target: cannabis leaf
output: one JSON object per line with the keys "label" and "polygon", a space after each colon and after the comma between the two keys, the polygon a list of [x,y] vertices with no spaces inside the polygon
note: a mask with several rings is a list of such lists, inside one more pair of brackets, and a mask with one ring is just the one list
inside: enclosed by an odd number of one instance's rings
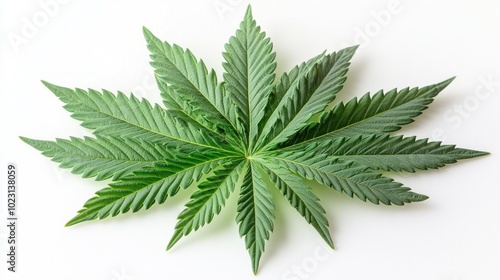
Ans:
{"label": "cannabis leaf", "polygon": [[276,188],[333,249],[326,213],[314,191],[304,180],[313,180],[350,196],[376,203],[401,205],[425,200],[427,196],[416,193],[385,175],[381,171],[413,172],[417,170],[434,169],[464,159],[481,156],[485,153],[415,138],[391,135],[401,127],[413,121],[454,78],[426,87],[379,92],[329,106],[343,87],[350,62],[357,47],[349,47],[333,53],[324,53],[297,66],[277,80],[275,74],[276,64],[271,42],[256,24],[249,7],[238,30],[225,46],[223,82],[219,82],[215,73],[188,50],[159,40],[148,29],[144,32],[159,88],[166,108],[122,93],[66,88],[43,82],[64,104],[64,108],[85,127],[93,130],[94,137],[75,138],[44,141],[20,137],[24,141],[74,173],[97,180],[112,179],[108,186],[98,191],[66,225],[70,226],[95,219],[100,219],[161,204],[187,187],[196,188],[180,215],[168,248],[175,245],[181,238],[209,223],[221,211],[230,195],[238,195],[236,221],[251,258],[254,274],[258,270],[259,262],[274,226],[275,210],[271,189]]}

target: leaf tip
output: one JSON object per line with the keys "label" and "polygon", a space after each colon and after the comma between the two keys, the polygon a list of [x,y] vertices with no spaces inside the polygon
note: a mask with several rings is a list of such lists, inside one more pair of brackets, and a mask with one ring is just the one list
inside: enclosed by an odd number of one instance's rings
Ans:
{"label": "leaf tip", "polygon": [[429,199],[429,196],[421,194],[416,194],[414,198],[413,200],[412,198],[412,202],[421,202],[426,200]]}
{"label": "leaf tip", "polygon": [[333,242],[330,236],[329,236],[328,240],[325,240],[328,245],[332,250],[335,249],[334,243]]}
{"label": "leaf tip", "polygon": [[257,264],[253,263],[252,265],[252,269],[254,276],[256,276],[258,272],[259,266],[258,262]]}
{"label": "leaf tip", "polygon": [[245,18],[249,18],[249,19],[253,18],[252,13],[252,9],[250,3],[247,7],[245,14]]}
{"label": "leaf tip", "polygon": [[144,26],[142,28],[144,37],[148,43],[152,40],[156,39],[156,38],[150,30]]}
{"label": "leaf tip", "polygon": [[454,76],[441,82],[436,85],[441,89],[441,90],[447,87],[456,77],[457,76]]}
{"label": "leaf tip", "polygon": [[490,152],[482,151],[471,150],[471,152],[469,156],[471,158],[485,156],[492,154]]}
{"label": "leaf tip", "polygon": [[175,231],[175,232],[171,238],[166,248],[166,251],[168,251],[179,241],[182,236],[182,233],[178,231]]}
{"label": "leaf tip", "polygon": [[19,136],[20,140],[29,145],[38,150],[43,151],[43,150],[40,145],[41,141],[42,142],[44,141],[37,140],[22,136]]}
{"label": "leaf tip", "polygon": [[80,212],[79,213],[65,224],[65,227],[68,227],[73,226],[82,222],[89,221],[90,219],[88,217],[82,216]]}
{"label": "leaf tip", "polygon": [[18,136],[20,139],[21,140],[26,143],[29,144],[29,143],[32,139],[22,136]]}
{"label": "leaf tip", "polygon": [[175,240],[172,238],[167,245],[166,249],[165,250],[165,251],[169,251],[177,242],[177,240]]}
{"label": "leaf tip", "polygon": [[259,268],[260,261],[261,255],[262,254],[258,254],[256,255],[251,255],[252,269],[254,275],[257,275]]}
{"label": "leaf tip", "polygon": [[473,158],[485,156],[490,155],[490,153],[485,151],[481,151],[466,149],[459,148],[455,148],[453,152],[452,152],[455,157],[456,160],[470,159]]}
{"label": "leaf tip", "polygon": [[49,89],[56,87],[55,85],[48,82],[44,80],[40,80],[43,85]]}

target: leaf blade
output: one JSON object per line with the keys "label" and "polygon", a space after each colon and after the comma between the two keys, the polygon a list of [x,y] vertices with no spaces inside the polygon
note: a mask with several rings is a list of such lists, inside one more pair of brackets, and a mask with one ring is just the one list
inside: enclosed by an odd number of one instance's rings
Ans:
{"label": "leaf blade", "polygon": [[214,150],[203,153],[199,151],[187,155],[177,154],[177,160],[171,159],[167,162],[156,162],[153,168],[148,166],[133,173],[134,174],[120,179],[120,180],[97,192],[95,196],[87,201],[77,215],[65,225],[70,226],[86,221],[97,219],[103,219],[109,216],[115,216],[121,213],[125,213],[131,210],[135,212],[139,211],[142,207],[149,208],[156,203],[160,204],[164,203],[168,196],[173,196],[182,188],[187,188],[194,182],[198,181],[202,175],[207,173],[216,166],[234,158],[236,156],[223,153]]}
{"label": "leaf blade", "polygon": [[225,46],[225,51],[223,54],[225,61],[223,65],[225,72],[223,76],[229,91],[229,97],[236,106],[237,113],[244,129],[246,142],[250,150],[252,149],[258,136],[259,124],[264,116],[264,112],[272,87],[272,83],[275,78],[274,71],[276,67],[275,58],[275,54],[272,50],[272,44],[265,34],[256,23],[252,15],[251,9],[249,6],[240,27]]}
{"label": "leaf blade", "polygon": [[313,115],[321,112],[334,100],[337,93],[342,89],[350,63],[350,61],[358,46],[353,46],[328,55],[324,57],[319,61],[303,76],[298,81],[295,87],[292,87],[290,93],[284,96],[276,109],[270,117],[264,126],[256,149],[265,150],[286,141],[299,130],[307,125],[309,120]]}
{"label": "leaf blade", "polygon": [[272,201],[272,195],[267,189],[262,177],[258,170],[255,162],[251,161],[248,164],[238,201],[236,222],[238,223],[240,236],[245,238],[245,243],[251,259],[253,271],[255,275],[258,271],[260,259],[265,249],[265,241],[269,239],[270,234],[273,230],[273,220],[275,217],[274,211],[275,207]]}
{"label": "leaf blade", "polygon": [[196,58],[189,49],[185,50],[176,45],[172,45],[167,42],[163,42],[159,39],[150,31],[144,27],[143,31],[147,44],[148,48],[151,52],[150,56],[152,60],[151,64],[155,69],[155,74],[160,88],[168,106],[173,110],[180,110],[191,119],[207,129],[223,137],[227,135],[233,141],[237,139],[237,127],[235,114],[230,114],[235,110],[226,109],[221,106],[232,107],[231,102],[223,103],[221,98],[225,94],[217,80],[216,73],[212,70],[209,71],[203,61]]}
{"label": "leaf blade", "polygon": [[95,177],[96,182],[111,178],[116,180],[130,173],[135,170],[142,168],[162,159],[170,157],[172,148],[152,142],[146,141],[139,141],[135,139],[106,136],[98,136],[95,138],[88,137],[80,138],[72,137],[68,140],[62,139],[56,139],[56,141],[48,141],[38,140],[21,137],[23,141],[38,150],[44,155],[59,163],[61,168],[71,168],[73,174],[82,174],[82,178],[88,178]]}
{"label": "leaf blade", "polygon": [[311,187],[310,187],[302,181],[298,180],[297,175],[279,165],[270,163],[264,163],[262,164],[269,175],[271,180],[281,192],[289,202],[307,222],[313,226],[329,246],[333,249],[334,247],[332,239],[328,228],[329,224],[324,208],[321,206],[319,198],[314,194]]}
{"label": "leaf blade", "polygon": [[386,93],[382,91],[377,92],[372,98],[368,92],[359,101],[355,98],[344,105],[344,103],[339,103],[329,112],[322,117],[319,123],[310,125],[304,128],[281,147],[293,146],[308,142],[323,141],[331,138],[340,137],[349,137],[361,135],[380,134],[393,132],[399,130],[401,126],[412,122],[414,118],[421,114],[433,100],[434,97],[451,83],[454,78],[451,78],[440,83],[420,88],[405,89],[398,91],[394,89]]}
{"label": "leaf blade", "polygon": [[178,223],[176,224],[174,233],[167,246],[167,250],[171,249],[183,236],[187,236],[191,231],[195,231],[206,224],[210,223],[215,215],[219,214],[226,200],[233,191],[244,165],[244,161],[227,162],[221,169],[214,171],[214,175],[208,178],[198,186],[198,190],[192,195],[189,202],[185,205],[185,209],[178,215]]}
{"label": "leaf blade", "polygon": [[454,163],[460,160],[483,156],[489,153],[458,148],[453,145],[442,145],[441,142],[432,142],[427,139],[416,139],[416,137],[410,137],[383,135],[372,135],[370,136],[362,136],[350,138],[337,138],[323,143],[313,150],[322,153],[327,153],[333,158],[337,158],[358,163],[375,170],[415,172],[417,170],[437,169],[446,165]]}
{"label": "leaf blade", "polygon": [[312,67],[324,57],[324,53],[323,53],[315,57],[294,67],[287,73],[283,73],[279,80],[275,83],[274,87],[269,96],[268,103],[265,109],[265,113],[263,118],[260,124],[260,132],[262,132],[263,127],[273,113],[277,108],[282,100],[285,96],[289,96],[300,80],[310,71]]}
{"label": "leaf blade", "polygon": [[93,130],[94,135],[102,135],[117,136],[141,139],[148,141],[172,142],[172,144],[184,145],[185,144],[222,149],[231,149],[225,147],[222,139],[187,122],[182,122],[157,105],[153,106],[145,99],[139,100],[133,95],[127,97],[121,92],[115,95],[105,90],[101,93],[91,89],[87,91],[79,89],[74,90],[54,85],[44,81],[44,85],[50,90],[65,104],[64,108],[71,113],[73,118],[82,122],[82,126]]}
{"label": "leaf blade", "polygon": [[293,172],[309,180],[313,179],[322,184],[334,189],[351,197],[355,195],[362,201],[368,200],[374,204],[382,203],[388,205],[393,204],[398,205],[402,205],[406,203],[423,201],[428,198],[427,196],[411,192],[410,189],[377,172],[371,170],[367,167],[351,162],[345,162],[338,159],[332,159],[326,154],[317,154],[311,159],[309,152],[303,152],[291,151],[278,154],[273,154],[264,158],[268,161],[273,162],[289,169]]}

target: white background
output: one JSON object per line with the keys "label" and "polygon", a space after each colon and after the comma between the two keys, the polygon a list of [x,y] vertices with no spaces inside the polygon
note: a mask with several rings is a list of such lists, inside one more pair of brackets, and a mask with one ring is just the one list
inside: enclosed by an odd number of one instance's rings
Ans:
{"label": "white background", "polygon": [[[374,279],[419,279],[437,280],[500,279],[500,163],[498,138],[500,134],[500,1],[478,1],[336,0],[322,1],[251,1],[255,18],[273,41],[280,73],[325,50],[333,51],[347,45],[362,44],[352,62],[348,80],[340,98],[344,100],[372,91],[436,83],[453,76],[458,77],[415,122],[404,129],[402,133],[439,140],[462,147],[492,152],[490,156],[461,162],[438,170],[393,176],[416,191],[431,196],[427,201],[402,207],[375,206],[328,190],[317,191],[328,213],[336,251],[327,251],[316,232],[281,198],[277,199],[278,210],[274,233],[269,241],[257,276],[253,276],[248,255],[234,221],[236,196],[232,197],[228,206],[210,225],[182,240],[168,253],[165,248],[176,222],[176,217],[188,197],[186,193],[150,210],[68,228],[63,226],[89,197],[105,184],[73,175],[19,140],[18,135],[39,139],[89,135],[61,106],[60,101],[40,83],[41,79],[63,86],[134,92],[155,102],[160,101],[153,79],[141,27],[146,26],[162,39],[189,48],[220,74],[223,46],[239,25],[249,1],[227,0],[192,1],[66,1],[0,1],[0,59],[1,169],[6,169],[7,162],[14,162],[19,169],[18,240],[18,273],[6,272],[6,226],[0,226],[1,279],[87,279],[118,280],[151,279],[318,279],[341,280]],[[1,214],[5,213],[5,171],[1,171]]]}

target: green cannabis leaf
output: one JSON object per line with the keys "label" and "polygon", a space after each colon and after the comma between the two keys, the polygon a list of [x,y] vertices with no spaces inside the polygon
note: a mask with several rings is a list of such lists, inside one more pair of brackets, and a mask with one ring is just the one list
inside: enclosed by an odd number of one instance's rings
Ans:
{"label": "green cannabis leaf", "polygon": [[250,256],[254,273],[258,271],[259,261],[272,231],[275,212],[271,188],[276,188],[333,249],[333,244],[325,211],[313,190],[304,180],[312,180],[350,196],[377,204],[398,205],[426,200],[427,196],[419,194],[383,175],[381,171],[414,172],[418,170],[433,169],[464,159],[481,156],[486,153],[414,138],[389,134],[414,120],[453,79],[421,88],[409,88],[366,94],[362,98],[330,105],[343,86],[351,59],[357,47],[351,47],[329,54],[324,53],[297,66],[276,80],[276,64],[271,42],[256,24],[249,7],[238,30],[225,46],[223,82],[187,49],[161,41],[145,28],[144,33],[160,91],[166,108],[119,92],[71,89],[43,82],[64,104],[66,110],[85,127],[93,130],[95,137],[71,138],[67,140],[46,141],[20,138],[73,173],[99,180],[111,179],[109,186],[98,191],[66,226],[142,209],[164,203],[168,198],[189,187],[196,189],[180,214],[168,248],[172,247],[183,237],[209,223],[221,211],[232,192],[238,196],[236,221]]}

